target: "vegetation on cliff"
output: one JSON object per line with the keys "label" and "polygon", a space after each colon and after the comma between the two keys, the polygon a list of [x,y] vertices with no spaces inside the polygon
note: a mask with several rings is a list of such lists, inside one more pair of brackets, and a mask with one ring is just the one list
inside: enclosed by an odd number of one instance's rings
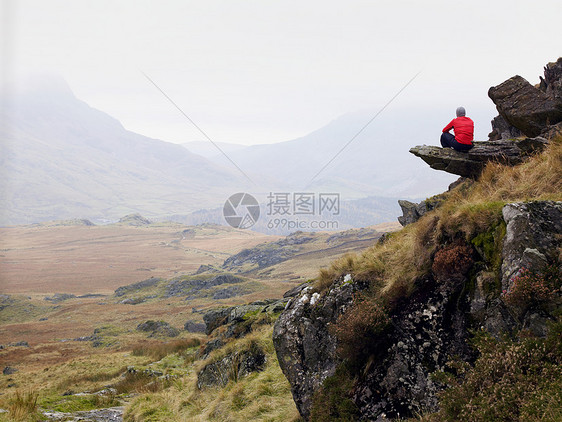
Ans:
{"label": "vegetation on cliff", "polygon": [[322,270],[314,286],[314,290],[325,296],[344,279],[361,287],[361,300],[356,300],[337,320],[332,330],[338,340],[337,353],[342,362],[334,375],[327,378],[315,394],[309,420],[354,420],[360,417],[361,412],[351,399],[358,386],[358,381],[368,376],[377,345],[384,336],[380,334],[393,314],[398,314],[406,299],[424,286],[419,281],[428,278],[438,283],[463,283],[463,293],[475,289],[478,282],[489,299],[500,303],[520,322],[523,309],[533,308],[559,323],[553,325],[547,338],[538,338],[520,326],[512,332],[512,337],[500,339],[478,333],[472,347],[478,359],[472,364],[460,360],[450,363],[448,375],[436,376],[434,382],[451,386],[438,396],[440,411],[419,416],[423,420],[558,420],[562,411],[560,381],[561,346],[560,325],[560,274],[557,266],[547,274],[523,272],[515,278],[509,292],[502,290],[502,246],[507,226],[502,217],[502,208],[510,202],[562,201],[562,137],[557,136],[543,152],[514,167],[489,162],[477,181],[465,180],[446,193],[439,207],[359,255],[348,255],[334,262],[329,269]]}

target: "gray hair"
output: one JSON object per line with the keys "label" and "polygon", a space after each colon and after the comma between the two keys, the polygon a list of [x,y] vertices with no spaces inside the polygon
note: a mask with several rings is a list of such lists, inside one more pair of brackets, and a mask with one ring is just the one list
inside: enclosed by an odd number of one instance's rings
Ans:
{"label": "gray hair", "polygon": [[458,117],[465,116],[466,114],[465,108],[461,106],[456,109],[456,116]]}

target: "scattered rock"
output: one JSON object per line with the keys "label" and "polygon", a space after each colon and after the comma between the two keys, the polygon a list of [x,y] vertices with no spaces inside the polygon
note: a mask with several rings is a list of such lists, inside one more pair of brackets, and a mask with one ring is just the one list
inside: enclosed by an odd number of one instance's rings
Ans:
{"label": "scattered rock", "polygon": [[405,200],[399,200],[398,202],[402,210],[403,216],[399,216],[398,220],[402,226],[414,223],[426,213],[438,207],[442,200],[435,198],[431,199],[431,198],[420,202],[419,204],[415,203]]}
{"label": "scattered rock", "polygon": [[279,263],[291,258],[295,255],[302,249],[300,245],[314,240],[314,236],[309,233],[305,233],[298,231],[278,241],[259,245],[250,249],[245,249],[225,260],[223,264],[223,268],[229,270],[242,270],[249,271],[258,268],[265,268]]}
{"label": "scattered rock", "polygon": [[44,300],[54,302],[52,303],[57,303],[71,299],[75,298],[77,297],[73,294],[59,293],[55,293],[53,296],[49,297],[48,296],[44,298]]}
{"label": "scattered rock", "polygon": [[555,62],[552,62],[547,64],[544,69],[544,80],[542,77],[541,80],[540,89],[544,92],[550,97],[562,102],[562,57]]}
{"label": "scattered rock", "polygon": [[542,150],[549,143],[546,139],[539,137],[534,138],[527,138],[516,140],[503,140],[483,142],[474,142],[474,147],[467,152],[459,152],[449,148],[445,148],[424,145],[411,148],[409,152],[423,159],[431,168],[474,179],[479,176],[487,162],[497,162],[506,165],[514,166],[521,163],[526,157]]}
{"label": "scattered rock", "polygon": [[220,348],[224,346],[226,344],[225,343],[222,338],[218,337],[219,338],[212,339],[207,342],[204,347],[201,353],[201,358],[204,359],[208,357],[211,352]]}
{"label": "scattered rock", "polygon": [[17,372],[18,370],[18,369],[13,367],[7,366],[3,369],[3,375],[11,375]]}
{"label": "scattered rock", "polygon": [[203,315],[203,319],[206,327],[205,332],[208,336],[219,326],[224,325],[228,323],[228,318],[233,307],[229,307],[227,308],[223,308],[213,309],[207,312]]}
{"label": "scattered rock", "polygon": [[225,299],[244,295],[248,293],[247,291],[239,286],[231,286],[226,288],[218,290],[213,294],[212,298],[216,300]]}
{"label": "scattered rock", "polygon": [[98,409],[87,411],[81,411],[72,413],[56,412],[43,412],[44,416],[48,418],[49,421],[59,421],[76,422],[80,421],[89,422],[122,422],[123,420],[124,407],[111,407],[113,408]]}
{"label": "scattered rock", "polygon": [[7,346],[18,347],[30,347],[27,341],[18,341],[20,342],[11,343]]}
{"label": "scattered rock", "polygon": [[229,274],[221,274],[211,278],[202,276],[202,278],[180,278],[170,281],[166,287],[164,297],[181,296],[187,295],[186,300],[190,300],[199,297],[204,297],[209,294],[208,289],[224,284],[234,284],[243,283],[245,279]]}
{"label": "scattered rock", "polygon": [[211,265],[200,265],[200,266],[196,272],[193,274],[197,275],[203,273],[216,273],[221,272],[221,270]]}
{"label": "scattered rock", "polygon": [[136,329],[139,331],[146,332],[150,333],[149,337],[161,336],[166,337],[175,337],[179,335],[179,330],[173,327],[168,323],[163,321],[157,321],[149,320],[138,325]]}

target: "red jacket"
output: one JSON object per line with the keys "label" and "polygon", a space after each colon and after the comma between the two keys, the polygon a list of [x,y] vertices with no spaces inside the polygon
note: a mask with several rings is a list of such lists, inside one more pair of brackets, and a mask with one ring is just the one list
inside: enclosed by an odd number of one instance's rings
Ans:
{"label": "red jacket", "polygon": [[463,116],[453,119],[441,132],[449,132],[452,128],[454,131],[455,139],[461,144],[472,145],[473,136],[474,130],[474,122],[470,118]]}

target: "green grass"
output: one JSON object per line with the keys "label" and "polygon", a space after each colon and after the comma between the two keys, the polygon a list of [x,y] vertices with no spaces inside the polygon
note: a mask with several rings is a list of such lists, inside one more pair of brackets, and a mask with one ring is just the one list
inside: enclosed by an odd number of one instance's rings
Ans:
{"label": "green grass", "polygon": [[[260,421],[298,421],[299,417],[290,390],[290,386],[279,367],[271,338],[272,326],[263,326],[239,340],[232,341],[222,348],[215,351],[204,362],[197,362],[186,368],[189,374],[174,381],[170,387],[156,393],[144,394],[134,399],[126,409],[125,421],[165,420],[170,422],[191,421],[239,421],[243,420]],[[246,350],[253,342],[266,353],[266,365],[263,371],[251,373],[250,375],[233,379],[224,387],[209,387],[199,390],[196,385],[198,371],[206,365],[219,360],[231,353]]]}

